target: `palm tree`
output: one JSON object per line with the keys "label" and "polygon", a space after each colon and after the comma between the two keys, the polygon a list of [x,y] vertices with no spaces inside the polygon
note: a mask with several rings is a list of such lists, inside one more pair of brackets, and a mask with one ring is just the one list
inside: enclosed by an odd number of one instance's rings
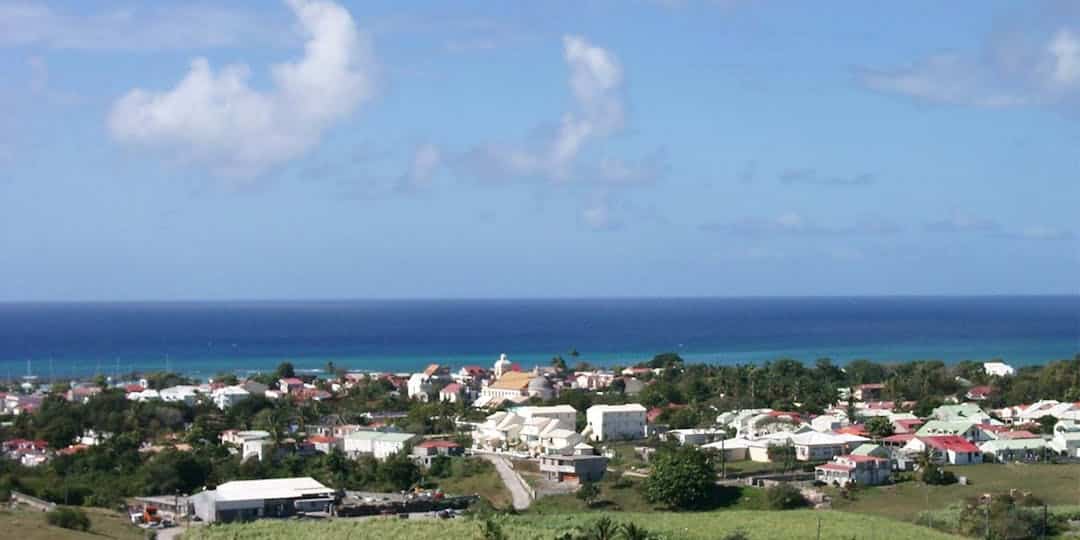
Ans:
{"label": "palm tree", "polygon": [[651,532],[644,528],[639,526],[632,522],[629,522],[622,525],[620,532],[623,540],[652,540],[654,537]]}
{"label": "palm tree", "polygon": [[584,536],[589,540],[615,540],[617,534],[619,530],[619,526],[614,521],[607,517],[602,517],[593,524]]}

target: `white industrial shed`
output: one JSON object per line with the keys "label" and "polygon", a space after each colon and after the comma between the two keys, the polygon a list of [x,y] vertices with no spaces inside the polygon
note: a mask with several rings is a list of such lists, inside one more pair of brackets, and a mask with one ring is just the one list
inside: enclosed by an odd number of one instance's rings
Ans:
{"label": "white industrial shed", "polygon": [[310,477],[240,481],[233,481],[218,486],[216,490],[209,490],[193,495],[191,499],[195,514],[206,523],[250,520],[262,517],[284,517],[293,515],[299,512],[329,512],[335,501],[335,491]]}

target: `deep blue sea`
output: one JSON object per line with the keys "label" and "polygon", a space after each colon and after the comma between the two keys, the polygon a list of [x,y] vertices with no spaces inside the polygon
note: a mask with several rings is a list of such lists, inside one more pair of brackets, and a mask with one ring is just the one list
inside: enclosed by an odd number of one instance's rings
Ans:
{"label": "deep blue sea", "polygon": [[598,364],[628,364],[665,351],[675,351],[692,361],[715,363],[748,363],[788,357],[808,362],[824,356],[842,362],[858,358],[892,361],[935,359],[950,361],[1001,358],[1018,366],[1072,357],[1080,352],[1080,295],[1047,297],[928,297],[466,300],[0,304],[0,377],[19,377],[30,371],[43,378],[170,369],[196,375],[270,369],[285,359],[306,370],[322,368],[328,360],[349,369],[411,371],[430,362],[489,365],[503,352],[527,367],[576,348],[582,359]]}

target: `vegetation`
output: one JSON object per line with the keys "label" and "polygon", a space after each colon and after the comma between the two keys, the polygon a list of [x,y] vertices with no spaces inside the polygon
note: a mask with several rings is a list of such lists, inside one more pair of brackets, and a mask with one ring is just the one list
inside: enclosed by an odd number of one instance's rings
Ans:
{"label": "vegetation", "polygon": [[790,484],[782,483],[765,489],[765,505],[768,510],[788,510],[807,506],[808,502],[799,489]]}
{"label": "vegetation", "polygon": [[86,531],[62,528],[48,524],[46,520],[52,513],[45,513],[34,510],[0,510],[0,537],[6,538],[10,536],[19,540],[81,540],[104,539],[127,540],[144,540],[144,531],[130,524],[126,515],[104,510],[89,508],[82,510],[90,519],[90,527]]}
{"label": "vegetation", "polygon": [[46,514],[46,522],[54,526],[72,530],[85,531],[89,530],[91,525],[90,520],[86,513],[78,508],[66,507],[57,507],[56,509]]}
{"label": "vegetation", "polygon": [[652,457],[652,472],[643,484],[646,499],[654,503],[663,504],[673,509],[686,509],[700,507],[710,499],[715,487],[715,472],[708,456],[696,447],[690,446],[672,448],[663,448]]}
{"label": "vegetation", "polygon": [[[624,534],[626,524],[631,523],[647,531],[657,539],[712,540],[739,532],[744,535],[730,537],[756,540],[802,540],[810,537],[807,532],[816,530],[820,518],[822,538],[865,538],[868,531],[877,531],[893,540],[941,540],[955,537],[926,528],[870,516],[863,516],[842,512],[827,512],[804,510],[794,510],[787,512],[733,511],[698,513],[656,513],[644,514],[624,513],[611,520],[622,528],[611,534]],[[377,538],[390,540],[432,537],[441,538],[488,538],[481,533],[483,521],[458,519],[445,522],[425,520],[375,519],[361,522],[341,520],[332,520],[323,522],[266,520],[253,523],[194,528],[185,534],[185,540],[244,540],[267,539],[324,540],[328,538],[354,538]],[[506,537],[516,540],[540,540],[575,539],[592,531],[599,520],[594,514],[535,515],[508,516],[492,521]]]}

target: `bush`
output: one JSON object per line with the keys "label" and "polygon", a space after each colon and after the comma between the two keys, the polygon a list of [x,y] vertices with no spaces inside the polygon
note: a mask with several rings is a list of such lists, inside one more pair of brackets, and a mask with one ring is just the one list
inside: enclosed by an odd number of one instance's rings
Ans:
{"label": "bush", "polygon": [[720,539],[722,540],[750,540],[749,536],[744,530],[738,529],[734,531],[727,534]]}
{"label": "bush", "polygon": [[68,507],[58,507],[57,509],[46,514],[46,521],[51,525],[72,530],[87,531],[90,527],[90,521],[88,516],[80,509]]}
{"label": "bush", "polygon": [[782,483],[765,489],[765,504],[768,510],[782,510],[798,508],[807,506],[808,502],[799,490],[795,487],[789,484]]}

